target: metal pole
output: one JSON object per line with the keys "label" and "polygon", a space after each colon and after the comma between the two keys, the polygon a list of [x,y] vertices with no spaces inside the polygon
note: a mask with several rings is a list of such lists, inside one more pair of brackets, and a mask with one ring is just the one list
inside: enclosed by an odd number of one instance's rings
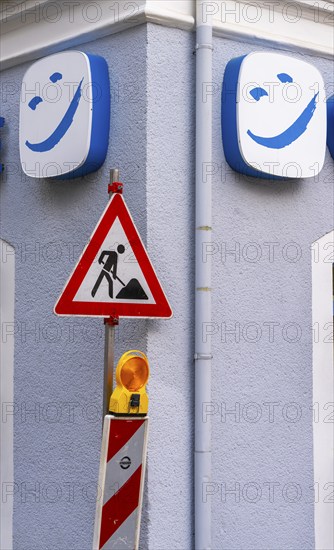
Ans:
{"label": "metal pole", "polygon": [[112,393],[113,389],[113,381],[114,359],[115,328],[115,325],[110,323],[108,318],[105,322],[105,345],[104,368],[104,388],[103,411],[103,417],[109,413],[109,405],[110,397]]}
{"label": "metal pole", "polygon": [[[113,318],[105,319],[105,343],[104,366],[104,380],[103,403],[103,419],[109,412],[109,402],[113,389],[114,354],[115,338],[115,328],[118,324],[118,319]],[[112,169],[110,172],[110,185],[119,181],[119,169]],[[112,197],[113,191],[110,190],[109,195],[110,199]]]}
{"label": "metal pole", "polygon": [[211,482],[211,428],[210,417],[203,423],[202,412],[204,403],[211,403],[211,342],[209,338],[205,342],[201,334],[204,323],[211,323],[212,318],[211,307],[211,261],[203,262],[202,255],[204,249],[212,240],[212,218],[211,211],[212,179],[210,173],[203,179],[203,167],[209,165],[212,161],[212,95],[206,93],[207,87],[212,84],[212,59],[213,55],[212,34],[212,18],[209,3],[204,0],[196,0],[196,27],[197,33],[196,56],[196,282],[195,305],[195,468],[194,472],[195,498],[195,550],[211,550],[211,501],[203,499],[203,485]]}

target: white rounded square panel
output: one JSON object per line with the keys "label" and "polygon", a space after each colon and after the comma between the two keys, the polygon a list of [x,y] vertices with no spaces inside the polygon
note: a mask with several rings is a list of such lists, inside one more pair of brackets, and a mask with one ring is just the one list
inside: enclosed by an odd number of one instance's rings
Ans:
{"label": "white rounded square panel", "polygon": [[315,66],[298,59],[278,53],[256,52],[244,57],[232,60],[227,66],[224,78],[222,119],[224,148],[227,160],[234,169],[243,173],[259,177],[302,178],[315,177],[323,167],[326,148],[326,101],[323,78]]}
{"label": "white rounded square panel", "polygon": [[20,107],[20,153],[22,169],[29,176],[38,178],[57,177],[76,177],[97,170],[105,160],[108,145],[110,114],[110,90],[107,64],[102,57],[88,55],[79,51],[68,51],[46,57],[33,64],[26,73],[22,83]]}

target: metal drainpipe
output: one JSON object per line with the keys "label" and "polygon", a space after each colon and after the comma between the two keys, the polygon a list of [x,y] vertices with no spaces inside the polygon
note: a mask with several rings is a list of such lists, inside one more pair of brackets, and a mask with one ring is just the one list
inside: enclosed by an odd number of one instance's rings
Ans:
{"label": "metal drainpipe", "polygon": [[212,179],[210,174],[206,174],[205,166],[209,166],[212,161],[212,95],[206,93],[212,83],[212,59],[213,55],[212,34],[212,18],[208,11],[208,2],[201,0],[196,0],[196,31],[197,35],[196,54],[196,261],[195,324],[195,469],[194,473],[195,495],[195,550],[211,550],[211,504],[209,498],[205,503],[203,497],[205,484],[211,482],[211,428],[210,417],[203,421],[203,404],[211,402],[211,343],[209,338],[203,338],[203,329],[206,323],[211,323],[211,265],[210,256],[203,261],[203,252],[209,247],[212,240],[212,217],[211,213],[212,195]]}

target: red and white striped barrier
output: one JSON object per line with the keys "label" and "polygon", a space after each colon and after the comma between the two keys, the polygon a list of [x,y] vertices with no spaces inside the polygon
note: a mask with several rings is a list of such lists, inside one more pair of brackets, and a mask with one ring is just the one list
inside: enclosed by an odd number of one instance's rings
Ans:
{"label": "red and white striped barrier", "polygon": [[126,549],[137,550],[139,542],[141,512],[146,460],[148,421],[148,418],[131,417],[126,419],[107,415],[104,422],[99,479],[93,546],[93,550],[119,550]]}

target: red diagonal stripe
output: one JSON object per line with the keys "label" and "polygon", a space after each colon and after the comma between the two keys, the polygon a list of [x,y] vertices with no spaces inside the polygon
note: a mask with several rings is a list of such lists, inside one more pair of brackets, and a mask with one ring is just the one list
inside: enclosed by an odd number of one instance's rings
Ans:
{"label": "red diagonal stripe", "polygon": [[130,478],[108,502],[102,507],[101,531],[99,548],[101,549],[105,544],[138,506],[139,502],[140,485],[142,466],[140,465],[139,467]]}
{"label": "red diagonal stripe", "polygon": [[128,442],[137,430],[141,427],[145,420],[116,420],[110,422],[110,430],[107,459],[107,462]]}

